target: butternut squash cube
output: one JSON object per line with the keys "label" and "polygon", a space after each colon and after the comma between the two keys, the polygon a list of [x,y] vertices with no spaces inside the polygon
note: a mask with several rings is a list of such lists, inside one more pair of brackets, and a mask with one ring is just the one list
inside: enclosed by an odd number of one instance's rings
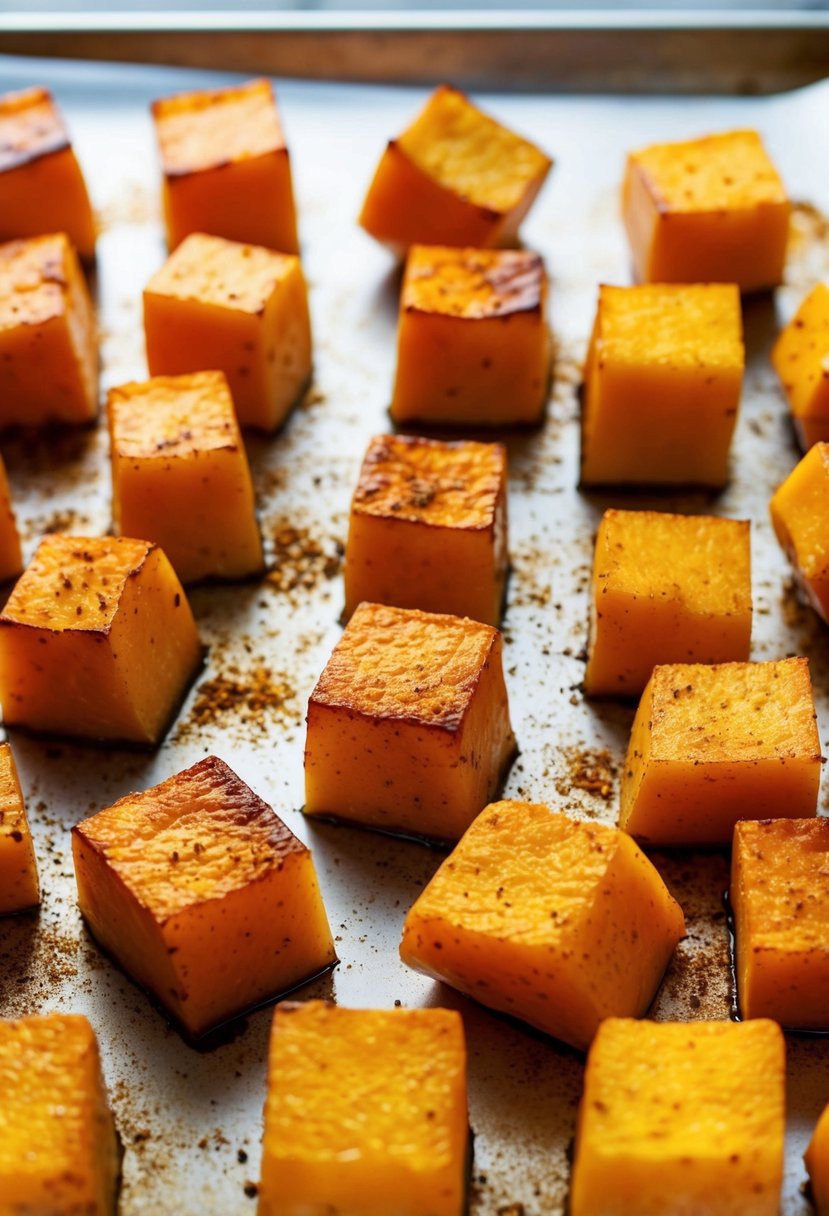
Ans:
{"label": "butternut squash cube", "polygon": [[600,286],[599,303],[586,365],[582,418],[581,477],[582,484],[693,484],[721,486],[727,481],[729,449],[737,417],[744,363],[739,289],[730,284],[644,285],[630,287]]}
{"label": "butternut squash cube", "polygon": [[804,1157],[810,1180],[812,1200],[818,1216],[829,1216],[829,1104],[822,1113]]}
{"label": "butternut squash cube", "polygon": [[623,189],[623,215],[631,248],[636,276],[639,281],[662,283],[736,283],[743,293],[776,287],[783,280],[791,205],[783,184],[756,130],[735,130],[686,141],[651,146],[629,154]]}
{"label": "butternut squash cube", "polygon": [[655,667],[636,713],[621,782],[620,827],[646,845],[730,845],[736,820],[781,815],[792,818],[816,815],[822,761],[808,659],[792,658],[781,661],[711,665],[683,664]]}
{"label": "butternut squash cube", "polygon": [[464,94],[445,84],[436,89],[415,121],[396,139],[390,141],[380,161],[358,220],[368,234],[402,252],[415,243],[487,247],[515,242],[520,225],[545,180],[553,162],[543,152],[475,107]]}
{"label": "butternut squash cube", "polygon": [[457,840],[498,790],[516,751],[502,666],[502,639],[497,629],[468,619],[366,603],[359,605],[311,695],[308,708],[305,759],[306,814],[353,822],[378,830],[444,842]]}
{"label": "butternut squash cube", "polygon": [[190,233],[201,232],[294,254],[299,250],[289,156],[270,82],[262,79],[224,88],[189,92],[154,102],[151,107],[162,164],[164,214],[169,248],[173,249]]}
{"label": "butternut squash cube", "polygon": [[5,1216],[26,1216],[30,1213],[55,1216],[114,1216],[120,1175],[121,1148],[105,1090],[96,1036],[85,1016],[55,1013],[45,1016],[30,1016],[15,1020],[0,1020],[0,1212]]}
{"label": "butternut squash cube", "polygon": [[749,522],[702,516],[686,516],[648,511],[606,511],[597,533],[593,570],[589,649],[584,685],[587,695],[632,697],[642,693],[656,665],[691,661],[707,663],[748,660],[752,617]]}
{"label": "butternut squash cube", "polygon": [[63,118],[49,90],[41,86],[0,96],[0,242],[64,231],[83,259],[91,260],[95,257],[95,222],[82,171],[72,148]]}
{"label": "butternut squash cube", "polygon": [[685,931],[683,914],[653,866],[628,835],[602,824],[578,822],[540,805],[503,800],[485,808],[415,902],[406,917],[400,951],[404,963],[449,984],[488,1007],[513,1015],[578,1049],[587,1049],[602,1019],[612,1015],[643,1016],[655,994],[668,961]]}
{"label": "butternut squash cube", "polygon": [[275,1013],[271,1038],[258,1216],[310,1216],[330,1212],[345,1216],[459,1216],[465,1211],[468,1132],[465,1035],[459,1013],[443,1009],[352,1010],[319,1001],[280,1004]]}
{"label": "butternut squash cube", "polygon": [[0,915],[20,912],[36,906],[40,901],[39,882],[35,854],[16,766],[10,745],[3,742],[0,746]]}
{"label": "butternut squash cube", "polygon": [[772,353],[772,361],[785,391],[800,444],[805,451],[818,441],[829,441],[829,286],[821,282],[806,296],[794,317],[780,334]]}
{"label": "butternut squash cube", "polygon": [[49,423],[79,424],[93,421],[98,410],[98,365],[96,327],[90,295],[75,252],[64,233],[11,242],[0,247],[0,428],[15,426],[39,426]]}
{"label": "butternut squash cube", "polygon": [[383,435],[371,440],[352,501],[345,561],[346,616],[350,616],[362,600],[467,617],[496,626],[500,621],[508,567],[507,517],[507,457],[502,445],[467,442],[445,443],[415,437]]}
{"label": "butternut squash cube", "polygon": [[54,534],[43,539],[0,615],[0,698],[5,726],[22,726],[43,733],[156,745],[160,741],[203,656],[193,616],[179,581],[163,551],[150,542],[125,538],[80,538]]}
{"label": "butternut squash cube", "polygon": [[415,246],[410,251],[403,280],[398,331],[398,355],[391,414],[396,424],[423,423],[457,426],[498,426],[525,425],[540,422],[546,400],[550,373],[550,346],[546,315],[548,282],[541,257],[528,251],[458,249]]}
{"label": "butternut squash cube", "polygon": [[149,790],[128,796],[73,828],[73,848],[80,908],[96,939],[138,983],[147,989],[193,1039],[250,1008],[293,989],[331,967],[337,960],[310,852],[273,811],[222,761],[212,755]]}
{"label": "butternut squash cube", "polygon": [[311,335],[306,286],[299,258],[256,246],[240,244],[200,233],[187,236],[150,281],[144,293],[144,318],[148,363],[150,375],[175,375],[207,370],[222,370],[228,378],[239,424],[272,432],[281,424],[307,382],[311,371]]}
{"label": "butternut squash cube", "polygon": [[578,1121],[570,1201],[570,1216],[664,1216],[669,1213],[704,1213],[708,1216],[778,1216],[782,1181],[785,1121],[785,1042],[779,1027],[770,1021],[665,1023],[610,1018],[601,1026],[589,1054]]}
{"label": "butternut squash cube", "polygon": [[4,462],[0,456],[0,583],[18,577],[23,568],[22,549],[15,514],[12,506],[9,486]]}
{"label": "butternut squash cube", "polygon": [[829,442],[816,442],[775,492],[770,503],[771,520],[778,540],[793,566],[796,577],[815,610],[825,621],[829,621],[829,538],[826,533],[829,516]]}
{"label": "butternut squash cube", "polygon": [[111,390],[107,398],[111,446],[114,524],[118,533],[142,537],[160,544],[184,584],[207,578],[239,579],[263,570],[263,552],[255,514],[254,492],[245,450],[226,378],[222,372],[205,372],[175,377],[157,377],[145,383],[131,383]]}
{"label": "butternut squash cube", "polygon": [[734,922],[737,989],[740,1011],[745,1018],[771,1017],[786,1027],[801,1030],[829,1030],[829,820],[822,818],[792,819],[777,818],[758,821],[742,819],[734,829],[730,899]]}

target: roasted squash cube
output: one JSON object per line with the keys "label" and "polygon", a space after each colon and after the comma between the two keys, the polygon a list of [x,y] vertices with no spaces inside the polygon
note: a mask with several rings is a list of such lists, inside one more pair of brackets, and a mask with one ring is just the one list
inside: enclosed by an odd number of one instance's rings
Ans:
{"label": "roasted squash cube", "polygon": [[358,220],[370,235],[400,251],[416,243],[487,247],[514,242],[520,225],[545,180],[552,163],[542,151],[479,110],[459,91],[443,84],[431,96],[422,112],[398,139],[390,141],[380,161]]}
{"label": "roasted squash cube", "polygon": [[64,231],[82,258],[90,260],[95,257],[95,223],[83,175],[71,145],[63,118],[50,92],[41,86],[0,96],[0,242]]}
{"label": "roasted squash cube", "polygon": [[82,538],[54,535],[44,538],[0,615],[0,698],[5,726],[21,726],[50,734],[154,744],[160,740],[201,661],[202,651],[193,616],[179,581],[163,551],[147,541],[124,538]]}
{"label": "roasted squash cube", "polygon": [[779,1027],[770,1021],[662,1023],[611,1018],[603,1023],[589,1053],[577,1128],[570,1201],[570,1216],[662,1216],[667,1213],[704,1213],[708,1216],[778,1216],[782,1181],[785,1121],[785,1042]]}
{"label": "roasted squash cube", "polygon": [[21,545],[15,514],[12,505],[5,465],[0,456],[0,583],[19,576],[23,568]]}
{"label": "roasted squash cube", "polygon": [[756,131],[738,130],[681,142],[650,146],[628,155],[623,191],[623,214],[638,280],[660,283],[736,283],[743,292],[772,288],[782,282],[791,206],[783,184]]}
{"label": "roasted squash cube", "polygon": [[423,422],[450,426],[530,424],[540,422],[547,396],[550,371],[550,344],[546,318],[547,278],[540,256],[527,251],[496,251],[415,246],[409,254],[403,282],[399,317],[397,367],[391,411],[395,423]]}
{"label": "roasted squash cube", "polygon": [[76,255],[64,233],[11,242],[0,247],[0,427],[42,425],[48,423],[87,423],[96,417],[98,405],[98,363],[95,320],[89,293]]}
{"label": "roasted squash cube", "polygon": [[229,381],[239,424],[269,431],[276,430],[298,398],[311,372],[311,337],[306,285],[299,258],[252,245],[241,244],[195,233],[184,239],[144,291],[144,318],[149,371],[151,375],[174,375],[207,370],[222,370]]}
{"label": "roasted squash cube", "polygon": [[811,1187],[811,1196],[818,1216],[829,1216],[829,1105],[826,1106],[818,1122],[804,1157],[809,1175]]}
{"label": "roasted squash cube", "polygon": [[0,747],[0,915],[20,912],[36,906],[40,900],[38,875],[35,854],[16,766],[10,745],[4,742]]}
{"label": "roasted squash cube", "polygon": [[172,249],[191,233],[201,232],[294,254],[299,251],[289,155],[270,82],[262,79],[220,89],[189,92],[154,102],[152,108],[164,176],[163,197],[168,246]]}
{"label": "roasted squash cube", "polygon": [[226,377],[220,372],[206,372],[174,377],[161,377],[112,389],[107,399],[111,445],[114,523],[118,533],[149,539],[161,546],[184,584],[211,577],[238,579],[263,570],[262,546],[255,515],[254,493],[246,454]]}
{"label": "roasted squash cube", "polygon": [[508,566],[507,519],[507,459],[502,445],[467,442],[445,443],[414,437],[382,435],[373,439],[368,447],[352,502],[345,561],[346,615],[350,616],[363,600],[471,618],[496,626],[500,621]]}
{"label": "roasted squash cube", "polygon": [[258,1216],[301,1216],[326,1212],[344,1216],[458,1216],[464,1213],[468,1133],[465,1036],[459,1013],[443,1009],[352,1010],[319,1001],[280,1004],[275,1014],[271,1039]]}
{"label": "roasted squash cube", "polygon": [[380,830],[440,841],[456,841],[499,788],[516,750],[502,666],[502,637],[495,628],[471,620],[368,603],[359,605],[312,693],[308,707],[305,761],[306,814],[353,822]]}
{"label": "roasted squash cube", "polygon": [[586,366],[582,418],[581,479],[583,484],[695,484],[721,486],[727,481],[729,449],[737,417],[744,363],[739,289],[729,284],[647,285],[629,287],[602,286]]}
{"label": "roasted squash cube", "polygon": [[792,658],[783,661],[710,665],[682,664],[655,667],[636,713],[621,782],[620,827],[648,845],[730,845],[736,820],[781,815],[794,818],[816,815],[822,758],[807,658]]}
{"label": "roasted squash cube", "polygon": [[746,1018],[771,1017],[786,1027],[804,1030],[829,1030],[829,820],[822,818],[792,819],[777,818],[759,821],[741,820],[734,830],[730,898],[734,923],[737,994],[741,1013]]}
{"label": "roasted squash cube", "polygon": [[772,361],[785,390],[798,438],[803,449],[808,450],[815,442],[829,440],[829,286],[820,283],[806,296],[793,318],[780,334],[772,353]]}
{"label": "roasted squash cube", "polygon": [[584,685],[587,695],[632,697],[642,693],[656,665],[687,661],[710,663],[748,660],[752,618],[749,522],[702,516],[686,516],[648,511],[607,510],[597,533],[593,570],[589,649]]}
{"label": "roasted squash cube", "polygon": [[513,1015],[581,1050],[587,1048],[603,1018],[613,1015],[642,1016],[650,1005],[674,948],[684,933],[684,917],[653,866],[628,835],[603,824],[578,822],[543,805],[506,801],[492,804],[482,812],[412,906],[405,920],[401,950],[403,962],[447,983],[492,1008]]}
{"label": "roasted squash cube", "polygon": [[337,960],[310,852],[268,806],[221,759],[211,756],[145,792],[129,795],[73,828],[73,848],[80,908],[96,939],[138,983],[148,990],[190,1036],[196,1037],[250,1008],[294,988],[332,966]]}
{"label": "roasted squash cube", "polygon": [[827,520],[829,516],[829,442],[816,442],[773,495],[770,504],[771,519],[777,538],[792,564],[797,578],[815,610],[825,621],[829,621],[829,545],[827,541]]}
{"label": "roasted squash cube", "polygon": [[122,1152],[104,1087],[97,1039],[86,1017],[54,1013],[47,1016],[31,1016],[16,1020],[0,1020],[0,1211],[5,1216],[22,1216],[35,1213],[53,1216],[114,1216]]}

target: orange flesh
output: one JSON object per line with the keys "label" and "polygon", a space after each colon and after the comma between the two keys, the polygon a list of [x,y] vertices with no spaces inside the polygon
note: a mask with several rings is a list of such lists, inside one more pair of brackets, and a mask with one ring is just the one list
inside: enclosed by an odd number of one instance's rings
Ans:
{"label": "orange flesh", "polygon": [[622,776],[620,826],[643,842],[661,845],[730,844],[736,820],[782,814],[793,819],[816,814],[821,765],[820,745],[808,661],[801,657],[776,662],[657,666],[637,710]]}
{"label": "orange flesh", "polygon": [[258,1216],[298,1216],[310,1212],[335,1211],[341,1216],[461,1216],[464,1206],[467,1139],[466,1052],[461,1015],[444,1009],[365,1011],[340,1008],[316,1000],[301,1004],[281,1004],[276,1012],[272,1030]]}
{"label": "orange flesh", "polygon": [[472,320],[541,310],[545,278],[543,263],[538,255],[527,251],[463,249],[417,245],[409,251],[400,304],[404,311],[416,311]]}
{"label": "orange flesh", "polygon": [[78,538],[56,535],[45,538],[12,593],[0,618],[0,694],[5,722],[49,733],[156,743],[167,727],[174,709],[201,660],[201,648],[193,617],[180,583],[163,552],[148,542],[119,538]]}
{"label": "orange flesh", "polygon": [[585,375],[585,392],[582,416],[582,483],[680,483],[723,484],[727,478],[729,448],[736,420],[744,363],[739,291],[733,284],[701,284],[693,285],[647,285],[624,288],[602,286]]}
{"label": "orange flesh", "polygon": [[752,605],[751,595],[749,522],[702,516],[683,516],[657,512],[607,510],[600,524],[594,556],[590,645],[584,686],[589,695],[640,695],[655,665],[686,661],[713,662],[744,661],[749,657]]}
{"label": "orange flesh", "polygon": [[39,904],[40,896],[36,860],[14,757],[8,742],[0,745],[0,915],[21,911]]}
{"label": "orange flesh", "polygon": [[829,1216],[829,1105],[826,1106],[818,1122],[804,1158],[808,1170],[812,1197],[818,1216]]}
{"label": "orange flesh", "polygon": [[4,463],[0,456],[0,582],[20,576],[23,566],[21,544],[15,515],[12,507],[9,487]]}
{"label": "orange flesh", "polygon": [[755,131],[733,131],[676,144],[658,145],[629,154],[623,192],[623,211],[638,279],[650,282],[732,282],[745,292],[773,287],[782,280],[788,234],[790,205],[781,181]]}
{"label": "orange flesh", "polygon": [[829,924],[829,821],[823,818],[744,820],[735,827],[730,894],[735,926],[737,987],[741,1013],[748,1018],[768,1016],[793,1029],[829,1029],[829,950],[826,943]]}
{"label": "orange flesh", "polygon": [[144,318],[150,375],[175,375],[214,369],[222,370],[228,378],[239,424],[273,431],[283,420],[309,378],[311,367],[311,336],[306,287],[299,259],[263,248],[202,235],[191,235],[184,240],[144,290]]}
{"label": "orange flesh", "polygon": [[158,377],[145,383],[131,384],[111,390],[108,399],[113,485],[113,515],[119,532],[144,537],[162,546],[183,583],[207,577],[244,577],[263,569],[263,553],[256,520],[253,488],[244,447],[226,378],[217,371],[178,377]]}
{"label": "orange flesh", "polygon": [[507,569],[506,502],[506,453],[502,446],[468,442],[446,443],[405,436],[380,436],[371,440],[352,501],[345,570],[346,614],[350,615],[363,600],[473,618],[493,625],[499,622]]}
{"label": "orange flesh", "polygon": [[285,143],[270,83],[265,80],[256,80],[237,86],[220,89],[189,92],[155,102],[152,107],[164,172],[169,175],[186,174],[217,167],[239,160],[253,158],[284,149]]}
{"label": "orange flesh", "polygon": [[398,331],[398,357],[391,412],[396,422],[428,421],[440,425],[519,425],[537,423],[544,409],[549,381],[550,347],[546,320],[547,278],[541,258],[525,252],[415,247],[410,252],[403,283]]}
{"label": "orange flesh", "polygon": [[212,756],[144,793],[129,796],[76,827],[73,840],[80,906],[96,937],[141,984],[150,989],[191,1034],[199,1035],[232,1016],[306,980],[335,962],[334,950],[309,851],[262,801],[220,759]]}
{"label": "orange flesh", "polygon": [[442,85],[433,94],[417,119],[396,141],[406,155],[428,176],[475,205],[503,214],[520,205],[524,193],[535,180],[546,176],[552,163],[539,149],[480,111],[460,91]]}
{"label": "orange flesh", "polygon": [[120,1149],[103,1082],[97,1040],[86,1018],[74,1015],[55,1015],[0,1021],[0,1210],[7,1216],[29,1213],[106,1216],[114,1212],[120,1166]]}
{"label": "orange flesh", "polygon": [[685,932],[682,912],[665,887],[656,870],[628,836],[604,825],[579,823],[540,805],[505,801],[488,806],[474,822],[410,910],[404,926],[401,954],[403,962],[446,982],[488,1006],[509,1013],[582,1050],[590,1043],[602,1018],[615,1014],[642,1015],[650,1004],[673,949]]}
{"label": "orange flesh", "polygon": [[0,426],[21,425],[41,425],[48,422],[80,423],[92,420],[97,412],[97,387],[98,361],[94,315],[89,293],[75,253],[64,234],[10,242],[0,248]]}
{"label": "orange flesh", "polygon": [[795,316],[779,336],[772,353],[772,361],[786,393],[792,414],[799,428],[802,445],[807,448],[819,440],[829,440],[829,287],[821,282],[804,299]]}
{"label": "orange flesh", "polygon": [[65,231],[83,259],[93,259],[95,251],[95,227],[93,214],[80,167],[72,150],[61,114],[48,90],[37,87],[0,97],[0,241]]}
{"label": "orange flesh", "polygon": [[578,1123],[570,1202],[571,1216],[664,1216],[667,1195],[675,1212],[704,1212],[709,1216],[778,1216],[785,1131],[785,1043],[779,1027],[769,1021],[732,1022],[654,1023],[612,1018],[604,1022],[589,1053]]}
{"label": "orange flesh", "polygon": [[306,750],[306,813],[351,820],[372,827],[442,840],[456,840],[496,792],[515,749],[502,666],[502,642],[496,630],[472,620],[363,603],[353,616],[310,698]]}
{"label": "orange flesh", "polygon": [[771,519],[777,538],[790,560],[815,609],[825,620],[829,618],[829,540],[825,523],[829,509],[829,442],[817,442],[804,456],[789,476],[776,490],[770,502]]}

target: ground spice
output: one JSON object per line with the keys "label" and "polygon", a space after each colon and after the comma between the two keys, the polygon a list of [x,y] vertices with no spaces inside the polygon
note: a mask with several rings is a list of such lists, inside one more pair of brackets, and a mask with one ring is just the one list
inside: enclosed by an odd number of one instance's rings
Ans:
{"label": "ground spice", "polygon": [[614,795],[618,767],[608,749],[573,748],[564,750],[567,767],[566,775],[556,780],[556,790],[564,798],[575,788],[609,801]]}
{"label": "ground spice", "polygon": [[323,542],[312,536],[306,529],[284,523],[277,526],[273,534],[275,565],[266,578],[268,585],[281,592],[288,592],[297,588],[310,589],[316,586],[320,581],[334,578],[341,571],[344,548],[341,542],[334,540]]}
{"label": "ground spice", "polygon": [[201,683],[197,688],[195,701],[187,717],[175,733],[177,741],[207,725],[212,725],[233,714],[237,723],[252,727],[264,735],[275,719],[294,724],[299,716],[295,706],[295,690],[283,675],[274,672],[266,665],[257,665],[246,671],[233,664],[222,673]]}

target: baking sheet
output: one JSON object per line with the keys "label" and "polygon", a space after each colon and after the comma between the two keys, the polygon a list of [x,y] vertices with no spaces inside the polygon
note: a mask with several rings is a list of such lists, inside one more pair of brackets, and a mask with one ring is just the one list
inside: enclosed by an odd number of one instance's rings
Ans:
{"label": "baking sheet", "polygon": [[[471,1216],[553,1216],[564,1211],[582,1060],[577,1054],[404,968],[396,955],[403,916],[442,857],[428,848],[301,818],[303,719],[307,697],[340,632],[341,558],[350,495],[369,436],[387,430],[399,277],[387,255],[356,228],[353,217],[385,140],[404,125],[423,99],[420,90],[289,83],[278,90],[292,153],[316,342],[314,386],[279,437],[248,442],[272,572],[259,584],[197,589],[191,597],[209,653],[207,665],[159,752],[108,751],[12,735],[41,868],[44,901],[40,916],[0,921],[0,1014],[63,1009],[86,1013],[99,1033],[116,1118],[125,1144],[123,1216],[239,1216],[254,1212],[270,1009],[243,1018],[230,1040],[208,1053],[185,1046],[139,991],[96,950],[76,913],[69,830],[77,820],[132,790],[149,786],[215,750],[312,846],[340,957],[338,969],[300,992],[357,1007],[447,1005],[463,1010],[470,1049],[470,1116],[475,1138]],[[824,749],[829,751],[829,663],[824,629],[799,601],[767,520],[767,498],[798,457],[767,353],[777,327],[812,282],[829,274],[825,133],[829,126],[829,84],[769,99],[630,99],[479,97],[484,105],[555,155],[557,166],[523,233],[548,261],[558,368],[544,429],[509,440],[512,575],[504,629],[507,681],[521,754],[508,779],[506,796],[547,802],[577,815],[613,823],[632,707],[586,702],[581,692],[593,532],[606,505],[647,505],[753,519],[754,659],[805,653],[811,659]],[[599,281],[629,282],[628,260],[616,203],[626,148],[745,123],[761,128],[798,205],[788,287],[745,306],[748,366],[730,487],[721,495],[578,494],[577,385]],[[50,83],[65,110],[103,227],[97,275],[104,388],[144,374],[140,290],[163,259],[155,152],[146,103],[155,96],[232,79],[215,74],[0,60],[0,89]],[[104,532],[111,522],[104,425],[54,439],[2,442],[28,556],[45,531]],[[689,925],[654,1006],[656,1017],[727,1018],[731,995],[723,896],[728,860],[716,852],[653,854]],[[789,1035],[789,1133],[783,1213],[804,1216],[802,1151],[829,1092],[829,1040]]]}

